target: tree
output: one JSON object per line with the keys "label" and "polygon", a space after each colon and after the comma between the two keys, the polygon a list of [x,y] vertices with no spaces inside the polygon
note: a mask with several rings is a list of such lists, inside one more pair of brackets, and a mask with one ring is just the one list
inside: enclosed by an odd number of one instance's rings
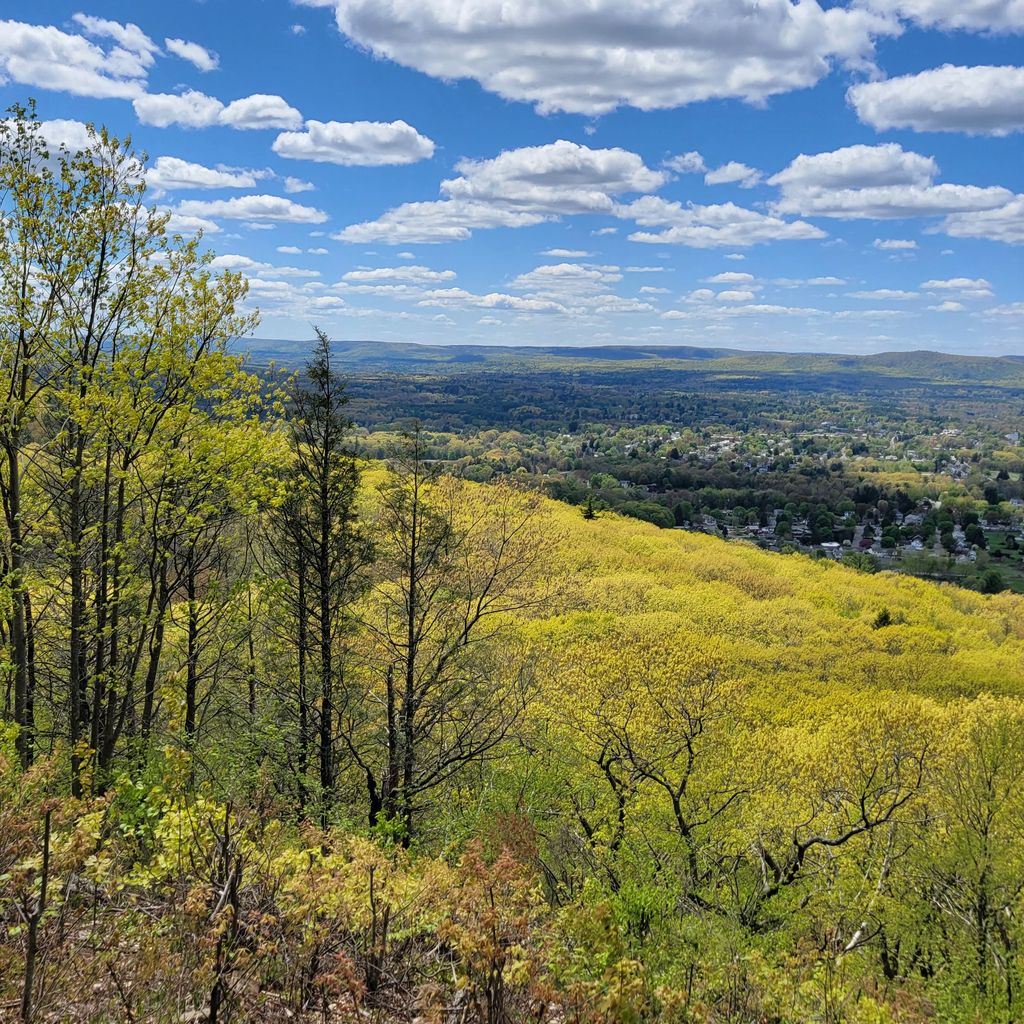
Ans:
{"label": "tree", "polygon": [[424,797],[450,782],[469,766],[493,756],[522,713],[530,683],[527,665],[512,642],[509,617],[539,606],[550,596],[554,576],[548,561],[554,540],[540,531],[537,521],[540,500],[507,484],[492,485],[483,494],[450,477],[441,478],[425,463],[423,436],[416,430],[395,453],[388,475],[377,491],[378,508],[373,527],[380,557],[365,625],[368,631],[363,698],[349,705],[345,742],[365,781],[370,824],[393,821],[406,844],[414,837],[416,816],[425,811]]}
{"label": "tree", "polygon": [[[145,687],[150,712],[159,662],[160,636],[170,603],[158,580],[162,559],[149,480],[160,461],[157,452],[174,446],[195,416],[213,421],[251,413],[261,389],[225,349],[229,340],[248,332],[256,320],[236,313],[247,287],[239,275],[212,276],[197,241],[167,235],[168,215],[144,206],[143,166],[126,141],[92,129],[86,150],[49,156],[32,110],[13,108],[0,145],[3,182],[3,361],[15,371],[6,397],[3,429],[5,541],[18,726],[23,761],[31,757],[31,737],[38,712],[34,681],[41,674],[65,699],[48,707],[53,729],[61,719],[71,745],[72,789],[81,794],[83,768],[92,764],[96,786],[103,787],[119,738],[134,729],[144,651],[150,655]],[[35,565],[25,564],[34,534],[47,537]],[[37,502],[30,531],[23,502],[30,492]],[[43,622],[34,595],[46,595]]]}
{"label": "tree", "polygon": [[356,499],[360,476],[357,460],[349,447],[351,423],[346,414],[347,399],[342,378],[332,368],[330,339],[317,327],[315,347],[302,381],[294,388],[290,412],[290,435],[293,463],[284,480],[285,498],[273,518],[270,544],[275,568],[283,574],[289,618],[287,632],[295,652],[299,803],[305,806],[310,747],[316,748],[321,816],[326,822],[333,801],[336,772],[336,701],[346,669],[346,644],[355,625],[353,602],[367,582],[364,572],[374,554],[367,532],[357,520]]}

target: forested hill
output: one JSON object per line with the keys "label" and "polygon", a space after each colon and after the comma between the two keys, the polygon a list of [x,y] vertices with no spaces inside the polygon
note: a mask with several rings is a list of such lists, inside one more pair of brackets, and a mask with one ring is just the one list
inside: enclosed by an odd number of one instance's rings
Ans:
{"label": "forested hill", "polygon": [[[553,347],[452,345],[442,346],[370,341],[338,341],[332,355],[341,373],[378,372],[454,373],[476,370],[598,370],[659,369],[728,374],[748,372],[764,375],[815,374],[824,380],[833,375],[861,382],[868,376],[914,379],[921,382],[994,384],[1024,388],[1024,356],[965,356],[925,351],[897,352],[862,356],[743,351],[730,349],[680,346],[624,346]],[[289,369],[302,365],[310,343],[260,338],[244,338],[235,341],[236,351],[247,352],[256,364],[273,361]]]}
{"label": "forested hill", "polygon": [[[336,792],[326,828],[295,812],[295,693],[280,588],[272,581],[249,582],[261,620],[249,651],[212,618],[203,626],[231,639],[216,674],[205,675],[201,718],[186,736],[177,706],[189,652],[185,623],[171,624],[157,749],[136,769],[129,751],[96,795],[68,798],[60,753],[20,775],[11,741],[0,759],[2,891],[32,912],[40,878],[49,878],[49,913],[33,925],[46,977],[59,977],[59,995],[42,999],[82,1020],[176,1020],[206,1020],[211,990],[241,1020],[355,1021],[371,1010],[388,1024],[495,1000],[509,1016],[473,1012],[466,1020],[534,1021],[540,1004],[591,1022],[811,1020],[834,999],[856,1008],[855,1022],[971,1021],[1006,1003],[1000,964],[988,952],[1021,941],[1017,916],[996,919],[1018,885],[1024,816],[1024,598],[984,596],[888,574],[875,575],[604,515],[588,521],[575,510],[500,486],[440,480],[417,498],[433,523],[453,514],[464,538],[454,556],[425,568],[426,611],[440,626],[423,639],[425,714],[417,724],[415,843],[406,851],[393,822],[364,823],[375,792],[365,785],[388,755],[384,713],[394,678],[377,664],[388,645],[389,566],[409,485],[372,466],[364,470],[359,516],[379,529],[381,585],[361,599],[346,642],[349,667],[339,705]],[[493,581],[496,612],[450,669],[432,659],[468,620]],[[0,951],[10,952],[6,995],[19,985],[23,934],[12,929]],[[922,954],[938,969],[925,976],[916,967]],[[500,996],[487,992],[495,971],[503,978]],[[435,764],[462,765],[461,773],[435,773]]]}

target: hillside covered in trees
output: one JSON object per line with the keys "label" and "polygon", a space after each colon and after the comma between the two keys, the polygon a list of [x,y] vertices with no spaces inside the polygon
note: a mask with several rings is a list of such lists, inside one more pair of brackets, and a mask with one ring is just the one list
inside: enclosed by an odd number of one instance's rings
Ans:
{"label": "hillside covered in trees", "polygon": [[166,216],[146,206],[142,166],[126,145],[99,132],[86,152],[47,154],[30,113],[17,109],[0,127],[0,433],[2,510],[0,807],[0,1016],[20,1021],[598,1022],[1007,1022],[1020,1019],[1024,932],[1024,597],[979,593],[738,544],[556,502],[514,475],[478,483],[441,472],[414,428],[373,461],[360,458],[330,340],[320,333],[299,379],[257,374],[230,347],[256,325],[242,310],[244,279],[212,272],[200,241],[168,235]]}

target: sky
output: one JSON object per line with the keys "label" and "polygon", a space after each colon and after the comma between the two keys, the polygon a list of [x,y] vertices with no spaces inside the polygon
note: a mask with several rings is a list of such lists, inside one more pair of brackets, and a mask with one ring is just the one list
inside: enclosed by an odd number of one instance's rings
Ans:
{"label": "sky", "polygon": [[50,145],[83,146],[88,122],[130,137],[149,156],[148,201],[171,212],[174,231],[202,234],[219,267],[243,272],[250,281],[249,305],[261,311],[260,338],[306,339],[316,323],[338,340],[541,345],[705,345],[760,350],[859,353],[917,349],[1024,356],[1024,0],[308,0],[75,0],[0,0],[0,100],[4,107],[34,97]]}

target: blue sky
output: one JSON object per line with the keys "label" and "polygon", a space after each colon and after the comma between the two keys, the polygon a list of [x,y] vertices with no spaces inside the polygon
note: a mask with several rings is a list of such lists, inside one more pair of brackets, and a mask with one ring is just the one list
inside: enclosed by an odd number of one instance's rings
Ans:
{"label": "blue sky", "polygon": [[768,350],[861,352],[927,348],[983,354],[1024,353],[1024,0],[852,0],[851,4],[754,0],[197,0],[156,3],[0,2],[0,97],[5,105],[34,96],[51,143],[81,144],[83,122],[93,121],[132,138],[151,157],[151,197],[184,233],[202,228],[221,265],[247,274],[263,337],[306,338],[314,322],[338,338],[493,344],[704,344]]}

